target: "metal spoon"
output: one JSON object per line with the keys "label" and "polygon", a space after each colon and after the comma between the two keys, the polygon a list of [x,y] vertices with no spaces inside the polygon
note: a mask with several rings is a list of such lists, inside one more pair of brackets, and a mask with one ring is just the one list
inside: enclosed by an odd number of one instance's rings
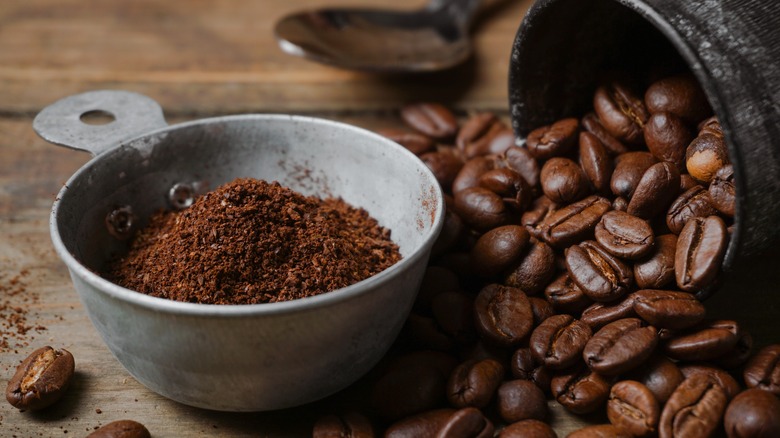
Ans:
{"label": "metal spoon", "polygon": [[440,70],[454,66],[466,60],[471,54],[472,46],[468,31],[481,0],[433,0],[422,9],[410,12],[368,9],[324,9],[300,12],[284,17],[276,24],[275,34],[282,51],[318,62],[348,69],[382,72],[419,72]]}

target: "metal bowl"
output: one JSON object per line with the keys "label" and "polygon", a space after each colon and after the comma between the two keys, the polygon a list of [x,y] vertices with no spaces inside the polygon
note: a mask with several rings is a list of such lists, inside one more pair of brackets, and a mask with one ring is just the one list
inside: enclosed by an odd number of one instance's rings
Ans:
{"label": "metal bowl", "polygon": [[[433,243],[442,227],[444,203],[437,181],[424,164],[400,145],[360,128],[321,119],[284,115],[245,115],[220,117],[167,126],[158,103],[144,96],[122,91],[95,91],[65,98],[44,109],[34,120],[34,130],[50,142],[91,152],[95,157],[73,175],[58,194],[49,220],[54,247],[70,271],[72,280],[91,321],[115,357],[138,381],[161,395],[191,406],[228,411],[255,411],[279,409],[304,404],[332,394],[354,382],[379,361],[401,329],[417,293]],[[124,226],[137,229],[157,209],[170,207],[169,193],[172,187],[214,188],[237,177],[251,177],[278,182],[304,194],[339,197],[366,210],[389,230],[403,257],[399,263],[364,281],[329,293],[293,301],[251,305],[209,305],[179,302],[152,297],[115,285],[98,275],[113,256],[127,249],[127,239],[106,225],[106,217],[119,209],[125,216]],[[115,120],[105,125],[91,125],[80,121],[95,111],[110,115]]]}

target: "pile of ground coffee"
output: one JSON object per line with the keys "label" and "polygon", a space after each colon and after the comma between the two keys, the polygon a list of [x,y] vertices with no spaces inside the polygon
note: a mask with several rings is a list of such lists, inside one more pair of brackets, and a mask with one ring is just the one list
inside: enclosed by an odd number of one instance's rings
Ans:
{"label": "pile of ground coffee", "polygon": [[254,179],[238,179],[198,198],[187,210],[157,212],[150,220],[149,224],[134,237],[128,254],[112,262],[106,275],[108,279],[127,288],[154,296],[180,301],[213,304],[250,304],[283,301],[316,295],[353,284],[380,272],[401,259],[398,247],[390,240],[390,231],[380,226],[365,210],[352,207],[340,199],[322,199],[304,196],[278,184]]}

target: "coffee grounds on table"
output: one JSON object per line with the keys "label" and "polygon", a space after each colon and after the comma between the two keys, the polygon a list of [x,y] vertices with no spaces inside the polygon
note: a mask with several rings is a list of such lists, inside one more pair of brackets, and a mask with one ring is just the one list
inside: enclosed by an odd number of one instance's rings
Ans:
{"label": "coffee grounds on table", "polygon": [[137,233],[126,256],[113,260],[105,277],[120,285],[153,296],[180,301],[209,304],[251,304],[284,301],[316,295],[354,284],[386,269],[401,259],[397,245],[390,240],[390,231],[380,226],[365,210],[352,207],[340,199],[307,197],[280,185],[254,179],[238,179],[196,199],[189,208],[179,211],[160,211],[152,216],[148,225]]}

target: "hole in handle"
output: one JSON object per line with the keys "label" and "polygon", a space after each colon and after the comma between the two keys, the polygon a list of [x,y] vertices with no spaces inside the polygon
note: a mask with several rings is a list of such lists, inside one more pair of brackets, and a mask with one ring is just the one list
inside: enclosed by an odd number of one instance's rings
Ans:
{"label": "hole in handle", "polygon": [[102,125],[106,125],[114,122],[117,118],[113,114],[107,111],[101,110],[92,110],[85,112],[80,115],[80,121],[86,124],[91,125],[97,126]]}

